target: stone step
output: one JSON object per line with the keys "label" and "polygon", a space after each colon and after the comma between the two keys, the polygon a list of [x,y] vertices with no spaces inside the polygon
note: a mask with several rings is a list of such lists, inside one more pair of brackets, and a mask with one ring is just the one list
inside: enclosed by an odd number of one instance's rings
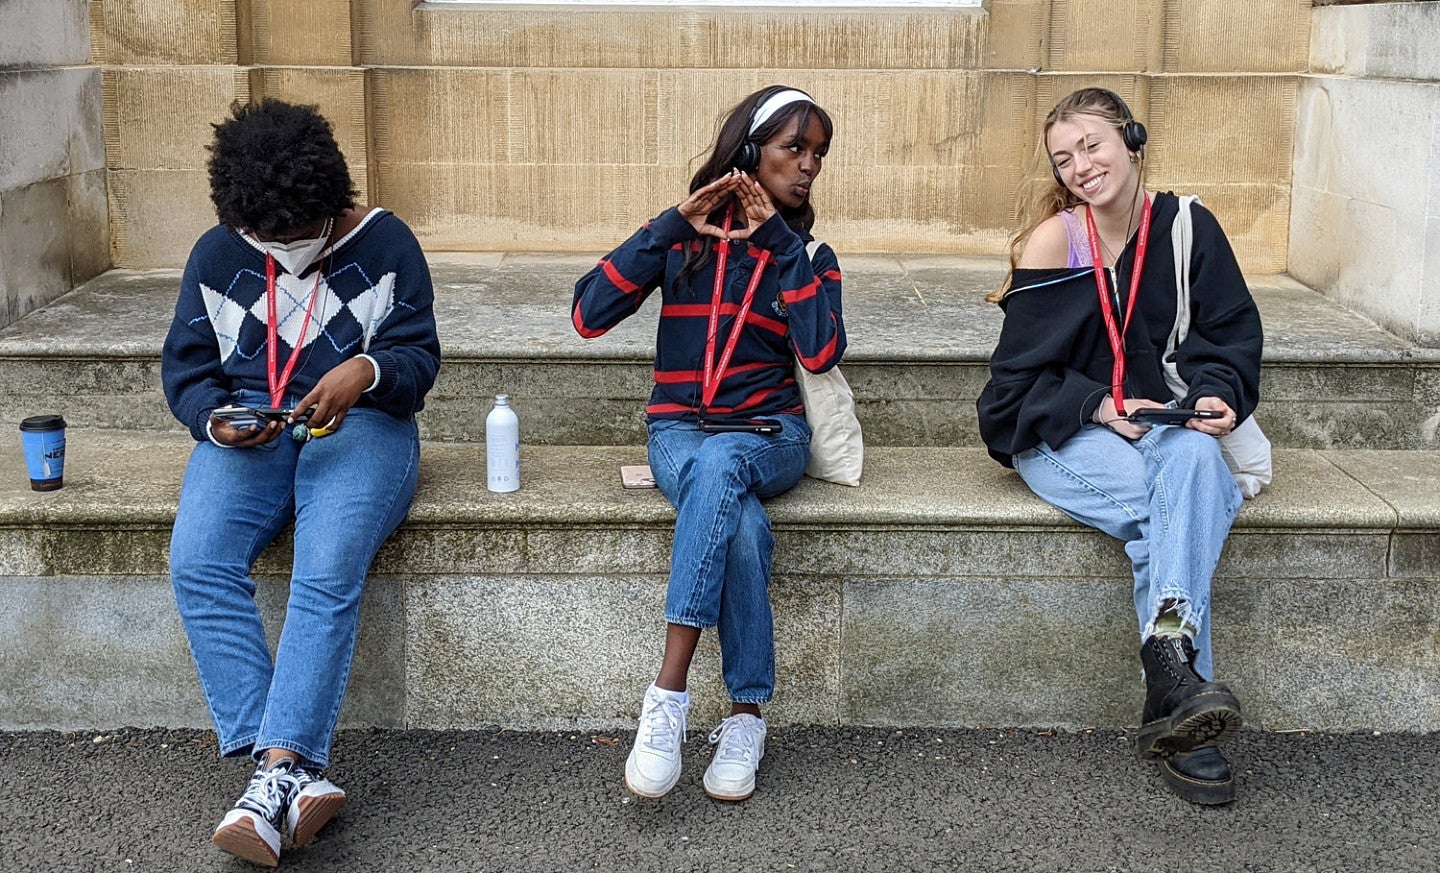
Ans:
{"label": "stone step", "polygon": [[[480,440],[491,394],[509,393],[521,417],[522,437],[530,445],[637,445],[644,440],[643,405],[649,394],[656,303],[596,341],[578,338],[568,319],[574,281],[594,264],[594,256],[433,254],[433,267],[445,364],[420,420],[426,437],[443,440]],[[846,316],[850,345],[844,369],[855,390],[870,446],[979,446],[974,407],[1001,321],[999,309],[982,301],[1003,276],[999,260],[982,258],[853,256],[845,259]],[[1440,396],[1440,350],[1415,347],[1282,275],[1250,279],[1266,324],[1264,403],[1258,416],[1276,445],[1309,448],[1415,449],[1435,446]],[[0,401],[0,426],[40,411],[61,413],[75,425],[163,431],[175,427],[161,396],[158,354],[172,312],[179,272],[116,270],[1,331],[0,360],[8,387]]]}
{"label": "stone step", "polygon": [[[1134,723],[1140,696],[1128,564],[1119,543],[1078,525],[1031,495],[1017,478],[974,448],[874,448],[863,485],[852,489],[809,480],[769,504],[777,537],[774,586],[780,687],[769,717],[777,723],[960,726],[1120,726]],[[426,442],[421,485],[410,517],[378,556],[365,601],[362,638],[345,723],[390,726],[552,728],[616,726],[633,720],[639,695],[659,663],[663,596],[673,512],[658,491],[622,491],[617,467],[645,460],[642,447],[525,447],[523,490],[503,496],[486,492],[479,446]],[[1244,702],[1250,725],[1270,729],[1437,731],[1440,723],[1440,462],[1434,452],[1288,449],[1276,454],[1276,485],[1243,508],[1222,559],[1214,589],[1216,663]],[[0,430],[0,664],[0,729],[203,725],[206,721],[167,579],[166,548],[189,442],[183,434],[72,430],[64,489],[47,495],[28,491],[17,440]],[[257,568],[263,612],[274,630],[282,611],[289,546],[284,540],[263,553]],[[719,658],[708,633],[694,672],[698,724],[720,715]]]}

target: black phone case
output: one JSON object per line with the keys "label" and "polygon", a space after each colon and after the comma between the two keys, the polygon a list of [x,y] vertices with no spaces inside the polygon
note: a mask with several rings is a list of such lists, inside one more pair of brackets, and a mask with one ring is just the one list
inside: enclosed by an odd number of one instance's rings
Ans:
{"label": "black phone case", "polygon": [[1133,411],[1126,419],[1132,423],[1153,425],[1157,424],[1174,425],[1182,425],[1193,419],[1213,419],[1223,417],[1223,413],[1211,410],[1177,409],[1169,408],[1161,409],[1147,408]]}
{"label": "black phone case", "polygon": [[734,432],[766,434],[780,433],[784,426],[778,421],[763,419],[756,420],[740,420],[718,421],[702,420],[699,425],[700,431],[709,433]]}

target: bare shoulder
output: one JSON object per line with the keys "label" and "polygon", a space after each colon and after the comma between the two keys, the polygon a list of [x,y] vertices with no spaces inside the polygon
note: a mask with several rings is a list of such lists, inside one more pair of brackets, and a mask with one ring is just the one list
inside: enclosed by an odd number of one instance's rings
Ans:
{"label": "bare shoulder", "polygon": [[1058,213],[1039,224],[1026,241],[1017,265],[1021,269],[1042,269],[1063,268],[1067,266],[1069,251],[1069,240],[1064,221]]}

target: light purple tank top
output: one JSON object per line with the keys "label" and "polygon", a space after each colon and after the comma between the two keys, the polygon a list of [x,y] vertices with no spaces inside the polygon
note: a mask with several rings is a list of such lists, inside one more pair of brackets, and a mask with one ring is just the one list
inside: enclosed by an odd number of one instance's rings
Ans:
{"label": "light purple tank top", "polygon": [[1067,268],[1092,266],[1093,262],[1087,232],[1081,221],[1072,208],[1059,212],[1066,229],[1068,244]]}

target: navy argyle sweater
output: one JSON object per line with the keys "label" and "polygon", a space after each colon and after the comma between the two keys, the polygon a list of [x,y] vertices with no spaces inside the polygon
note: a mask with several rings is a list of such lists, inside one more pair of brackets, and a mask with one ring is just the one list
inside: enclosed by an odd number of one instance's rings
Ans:
{"label": "navy argyle sweater", "polygon": [[[804,412],[793,373],[797,359],[809,372],[824,372],[838,364],[847,346],[841,312],[841,275],[835,254],[826,244],[818,247],[813,264],[805,251],[807,238],[795,233],[777,213],[757,228],[748,240],[732,242],[728,261],[712,366],[716,369],[762,249],[771,253],[730,362],[707,414],[716,417],[745,417]],[[656,288],[662,289],[654,368],[654,387],[647,410],[648,419],[700,417],[703,373],[716,264],[715,254],[681,289],[674,288],[687,248],[701,245],[695,229],[674,207],[645,225],[576,283],[571,318],[578,333],[587,338],[599,336],[633,313]]]}
{"label": "navy argyle sweater", "polygon": [[[361,396],[356,406],[376,408],[403,419],[420,410],[438,372],[440,352],[433,312],[433,291],[428,268],[417,240],[400,218],[377,208],[357,227],[332,246],[298,278],[277,265],[277,371],[283,370],[297,342],[302,349],[285,394],[295,400],[308,393],[325,373],[358,354],[366,353],[379,364],[379,385]],[[183,277],[175,314],[162,351],[162,382],[171,411],[197,440],[206,440],[206,423],[213,409],[228,404],[232,390],[249,389],[268,392],[266,272],[265,254],[236,230],[220,224],[205,233],[192,249]],[[318,273],[323,268],[312,316],[303,338],[299,336]]]}

